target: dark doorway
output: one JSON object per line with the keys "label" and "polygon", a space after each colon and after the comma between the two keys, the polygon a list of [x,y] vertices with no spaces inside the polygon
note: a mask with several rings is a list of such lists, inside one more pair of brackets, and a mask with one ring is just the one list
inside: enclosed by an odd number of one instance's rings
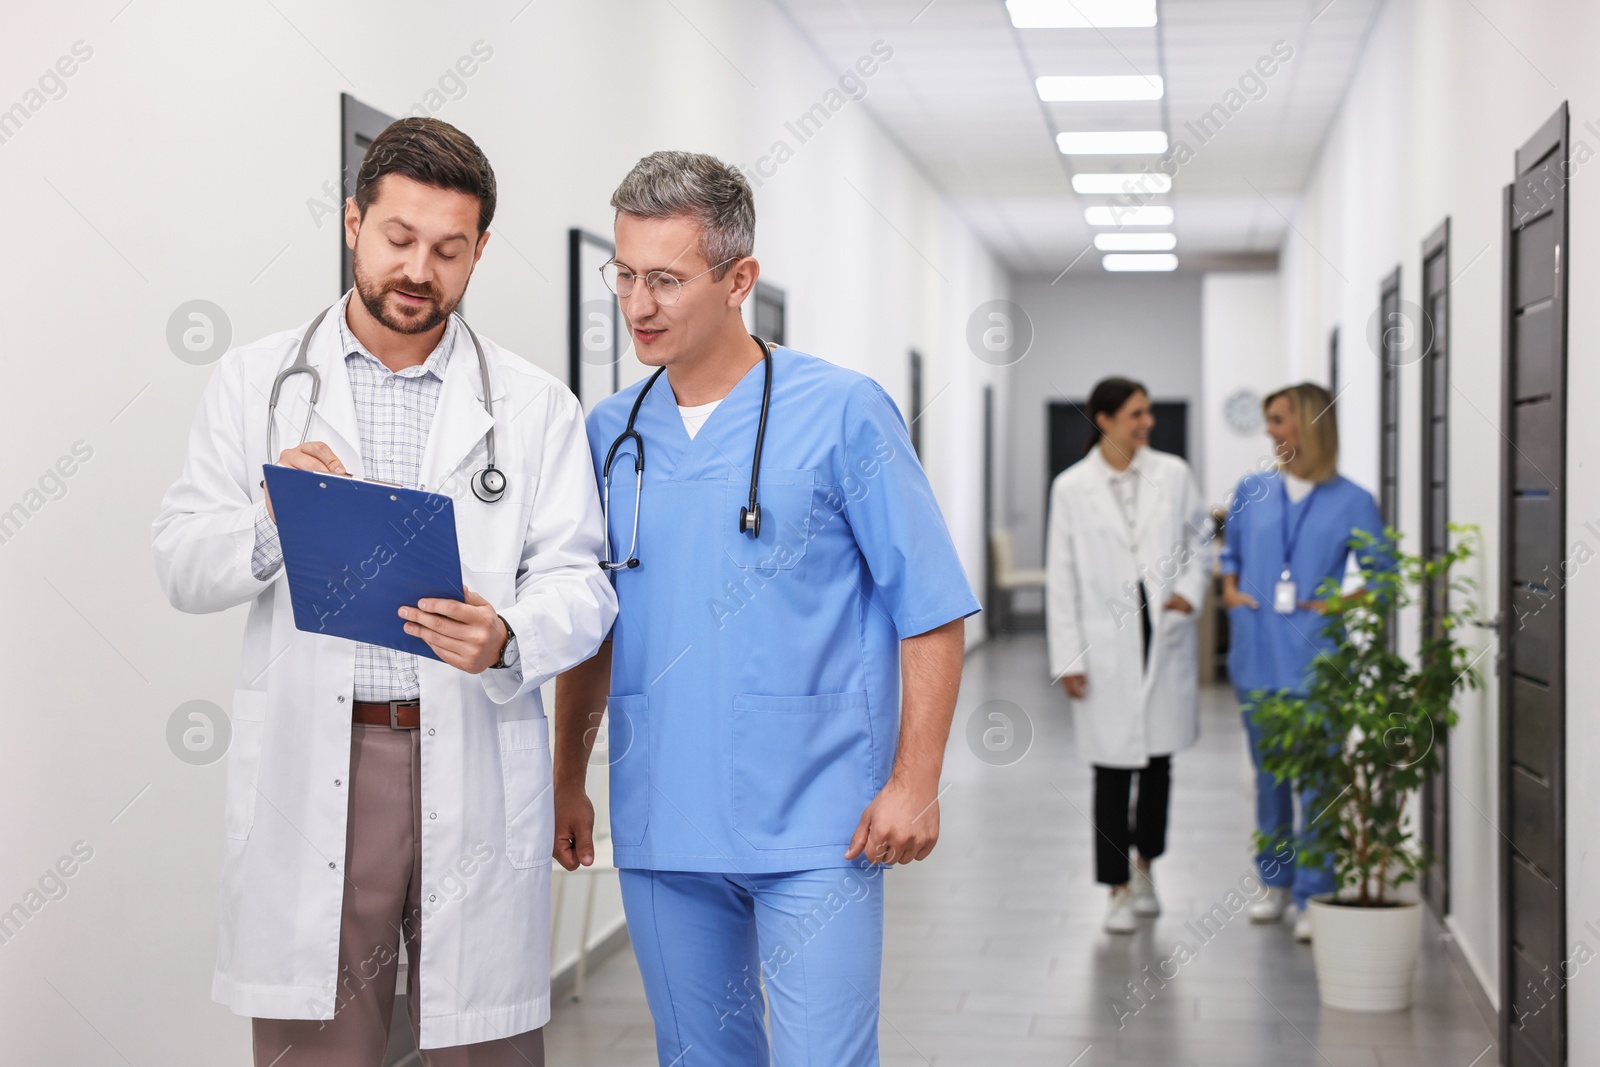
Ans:
{"label": "dark doorway", "polygon": [[1569,117],[1565,103],[1515,155],[1515,181],[1505,189],[1503,232],[1503,376],[1501,496],[1500,794],[1502,838],[1502,1054],[1509,1067],[1553,1067],[1567,1062],[1567,1001],[1563,974],[1566,944],[1565,707],[1565,599],[1562,593],[1566,455],[1567,285],[1562,265],[1567,258]]}
{"label": "dark doorway", "polygon": [[[348,94],[341,93],[341,186],[343,198],[354,197],[357,177],[367,149],[382,130],[394,121],[392,117],[357,100]],[[343,224],[343,205],[341,204],[338,215],[340,222],[338,236],[341,253],[341,267],[340,296],[354,286],[352,252],[345,242]]]}
{"label": "dark doorway", "polygon": [[[1436,560],[1448,549],[1449,389],[1449,222],[1447,218],[1422,244],[1421,397],[1421,551],[1425,559]],[[1450,768],[1447,737],[1435,738],[1441,761],[1440,770],[1422,790],[1422,843],[1437,862],[1426,870],[1422,885],[1424,900],[1441,920],[1449,911],[1450,840],[1449,831]],[[1422,622],[1424,638],[1441,636],[1441,618],[1448,605],[1447,583],[1439,580],[1423,593]]]}
{"label": "dark doorway", "polygon": [[[1077,401],[1050,401],[1048,408],[1048,462],[1046,494],[1056,475],[1084,457],[1088,447],[1098,433],[1087,413],[1087,400]],[[1150,447],[1187,459],[1187,401],[1152,401],[1150,406],[1156,421],[1151,433]]]}
{"label": "dark doorway", "polygon": [[779,345],[787,345],[786,322],[786,297],[784,291],[773,285],[758,281],[753,294],[753,313],[754,327],[752,332],[766,341]]}

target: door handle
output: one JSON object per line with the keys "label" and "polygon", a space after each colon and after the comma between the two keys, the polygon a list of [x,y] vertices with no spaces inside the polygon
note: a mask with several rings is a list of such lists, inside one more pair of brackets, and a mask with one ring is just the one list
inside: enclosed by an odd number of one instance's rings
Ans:
{"label": "door handle", "polygon": [[1491,631],[1496,635],[1495,646],[1495,654],[1493,658],[1494,674],[1498,677],[1504,673],[1507,661],[1507,643],[1505,631],[1505,616],[1503,612],[1498,612],[1487,619],[1473,619],[1470,624],[1477,628]]}
{"label": "door handle", "polygon": [[1494,631],[1498,635],[1503,635],[1503,628],[1504,618],[1503,613],[1499,612],[1488,619],[1471,619],[1471,625],[1478,628]]}

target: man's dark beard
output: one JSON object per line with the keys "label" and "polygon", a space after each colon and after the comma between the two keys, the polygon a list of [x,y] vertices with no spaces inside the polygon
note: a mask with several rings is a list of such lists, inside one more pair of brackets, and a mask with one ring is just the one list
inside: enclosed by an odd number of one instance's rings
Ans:
{"label": "man's dark beard", "polygon": [[[379,286],[365,275],[359,256],[352,256],[356,293],[370,314],[387,328],[402,334],[418,334],[428,332],[443,323],[459,304],[460,296],[446,305],[441,302],[437,290],[430,284],[417,286],[399,283]],[[401,289],[432,301],[431,309],[422,311],[416,318],[397,318],[387,312],[385,299],[388,292]]]}

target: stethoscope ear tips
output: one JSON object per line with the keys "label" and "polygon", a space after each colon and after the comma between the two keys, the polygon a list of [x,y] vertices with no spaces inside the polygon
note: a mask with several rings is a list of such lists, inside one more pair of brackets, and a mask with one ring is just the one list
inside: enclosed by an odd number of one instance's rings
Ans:
{"label": "stethoscope ear tips", "polygon": [[756,504],[753,508],[741,506],[739,520],[739,529],[741,533],[746,533],[755,538],[759,537],[761,518],[760,505]]}
{"label": "stethoscope ear tips", "polygon": [[480,471],[472,477],[471,485],[475,496],[487,503],[497,503],[503,496],[507,487],[507,481],[503,472],[491,466]]}

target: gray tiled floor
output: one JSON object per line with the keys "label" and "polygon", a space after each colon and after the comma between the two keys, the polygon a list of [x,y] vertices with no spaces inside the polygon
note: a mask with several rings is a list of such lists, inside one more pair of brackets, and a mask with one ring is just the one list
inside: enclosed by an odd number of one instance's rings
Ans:
{"label": "gray tiled floor", "polygon": [[[1226,687],[1205,692],[1201,743],[1174,760],[1173,814],[1168,853],[1154,868],[1167,913],[1129,937],[1102,934],[1103,891],[1092,883],[1089,773],[1076,754],[1066,701],[1046,684],[1042,639],[1029,636],[989,644],[970,657],[946,765],[941,844],[930,860],[890,874],[880,1042],[885,1065],[1241,1067],[1486,1067],[1497,1062],[1492,1034],[1476,1011],[1460,975],[1433,936],[1426,937],[1413,1010],[1395,1015],[1352,1015],[1319,1007],[1310,950],[1293,942],[1287,926],[1253,927],[1240,914],[1203,945],[1185,923],[1215,905],[1250,870],[1247,844],[1252,803],[1239,720]],[[624,951],[593,973],[583,1003],[559,1003],[546,1034],[552,1067],[655,1065],[651,1028],[635,961]],[[1026,756],[1008,767],[984,764],[968,748],[966,725],[980,704],[1007,699],[1024,710],[1035,734]],[[1180,938],[1197,954],[1163,985],[1142,970],[1170,957]],[[1128,992],[1135,979],[1149,982],[1144,1006]]]}

